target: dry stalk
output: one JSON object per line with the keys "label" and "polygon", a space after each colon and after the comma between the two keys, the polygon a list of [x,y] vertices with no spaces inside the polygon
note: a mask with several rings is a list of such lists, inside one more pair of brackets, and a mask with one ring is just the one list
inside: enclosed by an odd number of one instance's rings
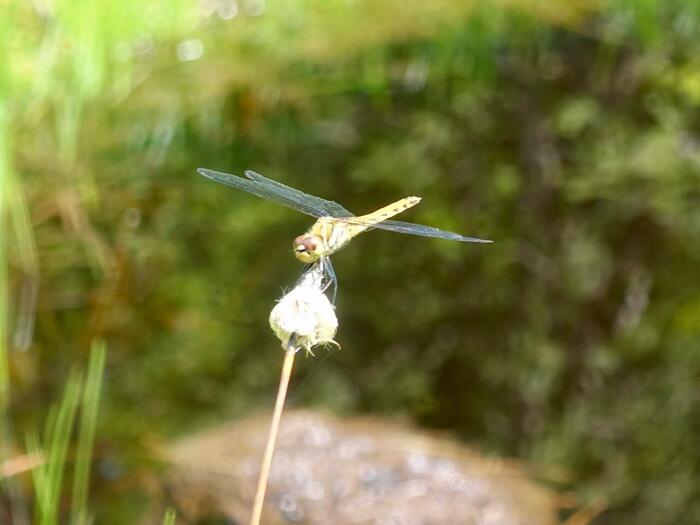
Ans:
{"label": "dry stalk", "polygon": [[270,314],[270,326],[282,343],[285,355],[269,434],[262,462],[251,518],[250,525],[259,525],[273,456],[282,414],[294,360],[295,353],[302,348],[309,354],[314,346],[320,345],[337,344],[333,339],[338,325],[333,306],[324,293],[324,273],[322,265],[318,264],[303,274],[296,287],[281,298]]}
{"label": "dry stalk", "polygon": [[262,462],[253,508],[250,525],[259,525],[266,491],[267,483],[276,441],[293,365],[296,348],[290,344],[285,352],[284,360],[270,430]]}

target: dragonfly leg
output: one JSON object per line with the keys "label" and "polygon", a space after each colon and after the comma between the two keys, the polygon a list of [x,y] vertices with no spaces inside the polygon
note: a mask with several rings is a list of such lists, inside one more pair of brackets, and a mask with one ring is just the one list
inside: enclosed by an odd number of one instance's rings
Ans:
{"label": "dragonfly leg", "polygon": [[303,269],[295,285],[296,286],[297,286],[301,283],[305,276],[309,271],[311,271],[314,266],[313,262],[312,264],[306,264]]}
{"label": "dragonfly leg", "polygon": [[333,289],[332,299],[331,301],[333,305],[335,305],[338,287],[338,282],[337,277],[332,264],[329,258],[322,259],[323,268],[323,272],[325,277],[328,281],[324,288],[324,291],[332,285]]}

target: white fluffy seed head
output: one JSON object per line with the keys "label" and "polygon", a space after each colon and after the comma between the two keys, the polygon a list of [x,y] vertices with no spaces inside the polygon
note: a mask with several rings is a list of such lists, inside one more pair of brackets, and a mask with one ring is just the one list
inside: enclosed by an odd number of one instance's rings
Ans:
{"label": "white fluffy seed head", "polygon": [[282,343],[283,348],[287,349],[290,345],[296,348],[303,348],[309,354],[314,346],[328,344],[337,344],[333,339],[338,327],[338,322],[333,306],[322,290],[322,278],[312,269],[301,279],[298,285],[280,299],[271,312],[270,317],[270,326]]}

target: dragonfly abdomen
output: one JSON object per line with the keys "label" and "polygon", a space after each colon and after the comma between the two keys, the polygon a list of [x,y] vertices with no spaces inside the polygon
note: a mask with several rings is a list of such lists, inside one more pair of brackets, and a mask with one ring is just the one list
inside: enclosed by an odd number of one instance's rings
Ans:
{"label": "dragonfly abdomen", "polygon": [[422,198],[415,196],[409,196],[388,205],[368,214],[351,219],[353,223],[349,225],[353,232],[353,236],[358,234],[375,224],[379,223],[392,217],[419,203]]}

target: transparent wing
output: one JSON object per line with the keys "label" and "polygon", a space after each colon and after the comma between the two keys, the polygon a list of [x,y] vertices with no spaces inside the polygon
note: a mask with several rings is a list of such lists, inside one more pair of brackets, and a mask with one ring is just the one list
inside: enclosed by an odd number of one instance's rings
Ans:
{"label": "transparent wing", "polygon": [[315,208],[325,211],[323,215],[328,216],[341,218],[342,217],[353,217],[353,214],[338,203],[305,193],[301,191],[265,177],[251,170],[246,170],[245,175],[250,179],[264,185],[270,189],[285,197],[298,201],[311,203]]}
{"label": "transparent wing", "polygon": [[202,168],[198,168],[198,173],[217,182],[242,190],[257,196],[277,203],[302,212],[315,217],[327,216],[328,212],[324,209],[318,206],[315,199],[320,199],[262,177],[266,181],[251,180],[233,175]]}
{"label": "transparent wing", "polygon": [[[457,233],[441,230],[430,226],[398,221],[387,220],[372,225],[370,228],[419,236],[437,238],[464,242],[487,243],[491,243],[494,241],[490,240],[465,236]],[[346,218],[342,221],[357,224],[362,224],[361,220],[354,220],[351,218]]]}

